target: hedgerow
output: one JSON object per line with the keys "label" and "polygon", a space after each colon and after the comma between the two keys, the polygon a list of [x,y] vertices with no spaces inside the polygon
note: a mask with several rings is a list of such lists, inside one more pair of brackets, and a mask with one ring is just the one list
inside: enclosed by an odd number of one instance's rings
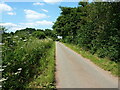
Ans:
{"label": "hedgerow", "polygon": [[[51,48],[53,44],[53,40],[49,39],[39,39],[36,37],[32,36],[32,34],[23,32],[25,33],[21,34],[16,34],[18,33],[11,35],[13,34],[3,34],[2,45],[2,80],[2,85],[3,89],[21,89],[26,88],[27,84],[33,80],[34,80],[35,75],[36,77],[38,76],[45,70],[46,66],[48,63],[44,58],[46,57],[48,53],[47,51]],[[44,64],[43,62],[44,59]]]}

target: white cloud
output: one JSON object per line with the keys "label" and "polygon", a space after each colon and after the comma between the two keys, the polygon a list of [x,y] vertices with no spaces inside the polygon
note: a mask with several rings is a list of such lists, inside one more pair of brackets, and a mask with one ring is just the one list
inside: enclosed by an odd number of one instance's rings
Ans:
{"label": "white cloud", "polygon": [[22,27],[19,26],[17,27],[12,27],[6,31],[9,32],[14,32],[18,30],[25,29],[27,27],[24,27],[20,26]]}
{"label": "white cloud", "polygon": [[12,23],[0,23],[0,26],[4,26],[7,30],[8,33],[9,31],[12,32],[10,31],[15,32],[16,30],[20,30],[21,29],[17,29],[20,27],[16,24]]}
{"label": "white cloud", "polygon": [[20,25],[30,27],[37,27],[41,25],[48,26],[52,26],[53,24],[53,22],[45,20],[41,21],[39,21],[28,23],[20,23]]}
{"label": "white cloud", "polygon": [[6,4],[0,4],[0,11],[12,11],[13,9],[13,8]]}
{"label": "white cloud", "polygon": [[33,3],[33,5],[41,5],[41,6],[45,4],[43,3],[35,2],[37,3]]}
{"label": "white cloud", "polygon": [[49,3],[53,3],[62,2],[64,0],[43,0],[44,2]]}
{"label": "white cloud", "polygon": [[6,32],[12,32],[10,31],[15,32],[17,30],[25,29],[25,28],[29,27],[30,28],[34,28],[39,29],[39,28],[43,29],[47,28],[51,29],[53,24],[53,22],[51,21],[43,20],[41,21],[37,21],[29,23],[20,23],[16,24],[12,23],[0,23],[0,26],[3,26],[7,28],[9,30]]}
{"label": "white cloud", "polygon": [[39,25],[49,26],[53,25],[53,22],[52,21],[42,20],[43,21],[39,21],[28,23],[21,23],[17,24],[11,23],[0,23],[0,26],[9,27],[28,27],[31,26],[29,27],[36,26],[41,26]]}
{"label": "white cloud", "polygon": [[50,17],[48,16],[47,15],[43,13],[39,13],[35,11],[31,10],[29,10],[25,9],[24,11],[26,15],[26,18],[31,21],[34,20],[45,18]]}
{"label": "white cloud", "polygon": [[16,30],[20,30],[26,28],[26,26],[23,26],[19,24],[9,23],[0,23],[0,26],[4,26],[7,30],[7,32],[15,32]]}
{"label": "white cloud", "polygon": [[6,14],[11,15],[15,15],[17,14],[13,12],[9,12]]}
{"label": "white cloud", "polygon": [[53,22],[44,20],[42,21],[37,21],[36,24],[40,25],[44,25],[48,26],[51,25],[49,26],[53,25]]}
{"label": "white cloud", "polygon": [[33,27],[37,25],[34,23],[20,23],[21,26],[27,27],[28,26],[29,27]]}
{"label": "white cloud", "polygon": [[45,9],[41,9],[42,11],[47,12],[49,11]]}
{"label": "white cloud", "polygon": [[8,15],[17,15],[15,14],[17,13],[13,12],[13,8],[10,6],[6,4],[0,4],[0,13],[5,12],[7,12]]}
{"label": "white cloud", "polygon": [[0,23],[0,26],[9,27],[13,27],[18,26],[16,24],[12,23]]}

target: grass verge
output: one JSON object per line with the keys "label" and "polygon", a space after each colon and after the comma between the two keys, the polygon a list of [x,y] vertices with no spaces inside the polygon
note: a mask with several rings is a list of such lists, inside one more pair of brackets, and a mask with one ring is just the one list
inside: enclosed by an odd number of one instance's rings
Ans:
{"label": "grass verge", "polygon": [[[55,88],[55,81],[54,83],[55,79],[54,77],[56,76],[54,75],[55,69],[55,41],[54,43],[50,49],[46,52],[48,54],[44,57],[43,57],[40,63],[42,63],[42,65],[40,67],[40,72],[37,73],[41,74],[36,77],[37,76],[35,76],[33,81],[28,84],[27,88]],[[43,68],[46,67],[45,69]],[[42,74],[41,72],[42,70]]]}
{"label": "grass verge", "polygon": [[98,55],[93,55],[89,52],[84,50],[78,46],[76,45],[66,43],[62,43],[65,45],[70,48],[76,52],[80,54],[85,58],[89,59],[94,63],[103,69],[107,71],[110,71],[111,74],[115,76],[119,76],[120,78],[120,75],[118,71],[118,67],[119,69],[118,65],[119,64],[106,58],[100,58],[96,56]]}

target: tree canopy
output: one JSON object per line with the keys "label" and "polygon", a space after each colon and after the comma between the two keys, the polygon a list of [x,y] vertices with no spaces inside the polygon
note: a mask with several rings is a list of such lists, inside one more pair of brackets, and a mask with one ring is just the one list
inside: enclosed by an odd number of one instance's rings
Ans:
{"label": "tree canopy", "polygon": [[120,3],[118,2],[95,2],[91,3],[85,2],[79,2],[79,6],[77,7],[72,8],[70,7],[60,7],[61,11],[61,14],[57,19],[53,26],[53,28],[57,35],[62,36],[63,38],[63,42],[72,43],[72,44],[76,44],[84,49],[89,51],[93,54],[95,53],[100,57],[106,57],[112,60],[116,61],[120,61],[119,56],[120,46],[119,48],[120,42],[120,32],[119,28],[120,12],[119,13],[120,7]]}

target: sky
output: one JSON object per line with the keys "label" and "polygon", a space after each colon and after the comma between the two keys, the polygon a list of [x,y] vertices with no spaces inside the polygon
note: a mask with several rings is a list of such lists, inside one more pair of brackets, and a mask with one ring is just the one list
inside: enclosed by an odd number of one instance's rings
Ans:
{"label": "sky", "polygon": [[46,0],[45,0],[41,2],[10,2],[0,3],[0,15],[1,17],[0,22],[1,20],[0,25],[5,26],[8,30],[8,32],[15,32],[16,30],[20,30],[28,27],[28,28],[45,29],[52,29],[52,26],[60,14],[61,10],[60,10],[59,6],[74,7],[77,7],[78,6],[78,2],[49,2]]}

